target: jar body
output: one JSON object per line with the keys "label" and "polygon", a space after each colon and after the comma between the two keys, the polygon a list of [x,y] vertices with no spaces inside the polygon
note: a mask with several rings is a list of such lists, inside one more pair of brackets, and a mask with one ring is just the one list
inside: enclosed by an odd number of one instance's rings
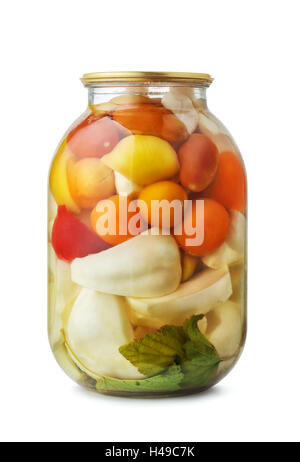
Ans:
{"label": "jar body", "polygon": [[244,344],[246,320],[246,179],[242,160],[236,144],[226,129],[207,109],[204,87],[172,86],[167,84],[156,86],[143,84],[139,86],[97,87],[90,88],[88,109],[70,128],[59,145],[50,169],[48,231],[49,245],[49,337],[52,350],[59,364],[69,376],[82,385],[100,392],[128,396],[156,396],[188,393],[205,389],[219,381],[234,365]]}

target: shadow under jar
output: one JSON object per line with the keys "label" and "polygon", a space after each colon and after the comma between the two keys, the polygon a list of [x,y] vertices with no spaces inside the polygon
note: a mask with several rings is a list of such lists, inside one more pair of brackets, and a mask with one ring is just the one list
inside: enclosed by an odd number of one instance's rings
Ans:
{"label": "shadow under jar", "polygon": [[85,74],[81,80],[88,89],[88,108],[66,133],[59,145],[50,169],[48,229],[49,263],[49,339],[54,356],[64,371],[79,384],[95,391],[116,395],[149,397],[184,394],[204,390],[220,381],[237,361],[244,343],[246,326],[246,175],[239,150],[224,125],[209,112],[206,100],[206,91],[213,79],[206,74],[128,72]]}

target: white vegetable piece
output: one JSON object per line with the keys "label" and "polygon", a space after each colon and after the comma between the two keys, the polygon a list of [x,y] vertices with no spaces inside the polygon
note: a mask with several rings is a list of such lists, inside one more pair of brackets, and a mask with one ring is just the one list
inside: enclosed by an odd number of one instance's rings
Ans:
{"label": "white vegetable piece", "polygon": [[115,187],[118,194],[124,196],[129,196],[134,193],[138,193],[142,188],[142,187],[128,179],[117,171],[114,171],[115,181]]}
{"label": "white vegetable piece", "polygon": [[170,110],[175,114],[177,118],[183,122],[187,129],[190,134],[195,130],[198,124],[198,113],[193,104],[190,98],[181,92],[173,90],[165,94],[162,99],[162,103],[166,108]]}
{"label": "white vegetable piece", "polygon": [[208,320],[208,326],[206,331],[206,335],[209,340],[215,347],[221,358],[228,358],[237,353],[240,345],[242,334],[242,325],[241,306],[234,302],[228,301],[211,311],[207,316]]}
{"label": "white vegetable piece", "polygon": [[158,328],[166,324],[180,324],[189,316],[196,314],[206,314],[219,303],[226,301],[231,296],[232,291],[230,275],[227,266],[218,270],[206,269],[194,276],[186,282],[182,283],[176,291],[167,296],[151,298],[141,298],[127,297],[127,301],[130,308],[129,315],[132,322],[137,325],[141,325],[149,327]]}
{"label": "white vegetable piece", "polygon": [[159,235],[141,234],[105,251],[82,258],[75,259],[71,265],[71,275],[73,281],[84,287],[107,293],[126,296],[147,297],[155,297],[168,294],[176,290],[180,282],[181,273],[180,253],[174,237],[167,235]]}
{"label": "white vegetable piece", "polygon": [[208,114],[204,112],[199,112],[198,116],[199,126],[200,132],[210,138],[217,147],[220,154],[228,151],[232,152],[236,154],[240,157],[239,149],[238,148],[234,141],[230,136],[227,130],[220,121],[217,120],[212,114]]}
{"label": "white vegetable piece", "polygon": [[177,87],[171,87],[170,90],[171,93],[180,94],[182,94],[188,97],[193,103],[193,104],[197,102],[196,101],[195,89],[191,87],[181,86]]}
{"label": "white vegetable piece", "polygon": [[50,243],[48,249],[49,274],[50,278],[49,285],[49,337],[51,346],[54,347],[58,343],[63,343],[63,337],[62,333],[63,325],[63,319],[75,300],[80,290],[80,287],[71,281],[70,264],[57,258]]}
{"label": "white vegetable piece", "polygon": [[213,116],[210,117],[206,114],[202,112],[201,111],[198,115],[199,128],[201,132],[205,135],[209,137],[213,135],[217,135],[223,132],[217,122],[217,121],[213,120]]}
{"label": "white vegetable piece", "polygon": [[208,267],[216,269],[221,267],[224,265],[230,265],[239,262],[243,261],[244,257],[245,244],[246,234],[246,221],[245,216],[241,213],[237,211],[231,211],[231,217],[230,226],[227,238],[215,251],[209,254],[202,257],[202,260]]}
{"label": "white vegetable piece", "polygon": [[143,377],[133,365],[120,354],[119,347],[130,342],[134,339],[134,333],[127,316],[125,302],[121,297],[105,294],[91,290],[83,289],[74,304],[65,330],[67,346],[71,355],[78,366],[90,376],[97,379],[103,375],[108,376],[127,379],[137,379]]}
{"label": "white vegetable piece", "polygon": [[202,334],[205,334],[207,329],[208,324],[207,319],[207,317],[205,316],[197,322],[198,329],[200,330]]}

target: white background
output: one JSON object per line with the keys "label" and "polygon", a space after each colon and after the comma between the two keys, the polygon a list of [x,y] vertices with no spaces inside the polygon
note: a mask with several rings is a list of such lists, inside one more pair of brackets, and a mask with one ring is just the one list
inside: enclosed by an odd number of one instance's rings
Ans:
{"label": "white background", "polygon": [[[7,441],[299,441],[300,385],[300,310],[299,295],[300,281],[299,234],[300,138],[299,1],[177,0],[142,1],[11,0],[1,3],[0,20],[1,65],[0,124],[1,271],[0,366],[0,439]],[[85,108],[87,95],[78,78],[85,72],[112,70],[155,70],[209,72],[216,78],[208,93],[209,106],[233,134],[244,156],[249,178],[249,324],[247,344],[242,358],[230,375],[214,388],[201,395],[176,399],[136,400],[93,395],[79,388],[57,366],[48,346],[46,326],[46,195],[48,166],[59,139],[68,126]]]}

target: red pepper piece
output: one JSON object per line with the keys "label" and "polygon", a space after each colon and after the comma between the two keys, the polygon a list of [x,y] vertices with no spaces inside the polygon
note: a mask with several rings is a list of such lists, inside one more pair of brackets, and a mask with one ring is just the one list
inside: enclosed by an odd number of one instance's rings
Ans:
{"label": "red pepper piece", "polygon": [[73,259],[82,257],[105,250],[111,247],[111,245],[107,243],[98,236],[83,223],[64,206],[59,206],[58,209],[57,215],[54,222],[52,232],[52,245],[58,258],[68,261],[72,261]]}

